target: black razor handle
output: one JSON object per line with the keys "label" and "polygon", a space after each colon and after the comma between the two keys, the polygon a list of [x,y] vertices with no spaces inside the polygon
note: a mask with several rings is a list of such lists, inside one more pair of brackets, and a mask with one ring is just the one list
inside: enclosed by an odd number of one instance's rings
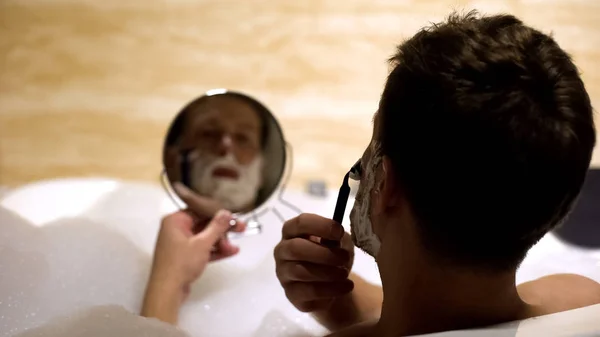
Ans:
{"label": "black razor handle", "polygon": [[[349,197],[350,191],[350,187],[348,183],[349,173],[347,173],[344,178],[342,185],[340,188],[334,212],[333,219],[336,222],[341,225],[344,217],[346,206]],[[325,239],[321,239],[321,244],[328,247],[340,247],[340,241]]]}

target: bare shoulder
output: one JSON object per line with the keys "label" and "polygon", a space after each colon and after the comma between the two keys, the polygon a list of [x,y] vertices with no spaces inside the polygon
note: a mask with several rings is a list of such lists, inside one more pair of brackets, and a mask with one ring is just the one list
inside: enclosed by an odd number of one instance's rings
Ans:
{"label": "bare shoulder", "polygon": [[580,275],[572,274],[554,274],[524,283],[518,286],[519,295],[528,303],[541,307],[543,312],[547,314],[580,308],[600,303],[600,284],[592,279]]}
{"label": "bare shoulder", "polygon": [[363,322],[335,332],[326,337],[367,337],[372,335],[374,327],[377,321],[366,321],[368,322]]}

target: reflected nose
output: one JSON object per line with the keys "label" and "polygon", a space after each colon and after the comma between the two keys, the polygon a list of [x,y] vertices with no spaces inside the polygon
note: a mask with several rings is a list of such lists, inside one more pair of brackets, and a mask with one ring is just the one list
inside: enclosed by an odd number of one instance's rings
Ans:
{"label": "reflected nose", "polygon": [[221,138],[217,147],[217,154],[220,156],[225,156],[232,151],[233,147],[233,142],[231,138],[228,134],[224,134]]}

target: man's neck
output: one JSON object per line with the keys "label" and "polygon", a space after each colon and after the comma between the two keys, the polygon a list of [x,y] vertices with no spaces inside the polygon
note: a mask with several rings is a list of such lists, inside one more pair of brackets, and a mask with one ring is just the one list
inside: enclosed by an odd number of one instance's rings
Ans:
{"label": "man's neck", "polygon": [[389,337],[429,333],[490,325],[519,319],[527,309],[527,305],[519,298],[515,283],[515,271],[495,274],[479,273],[457,268],[443,268],[429,264],[422,258],[407,257],[399,252],[393,252],[390,256],[396,256],[395,260],[383,258],[378,262],[382,279],[384,296],[381,318],[376,329],[376,336]]}

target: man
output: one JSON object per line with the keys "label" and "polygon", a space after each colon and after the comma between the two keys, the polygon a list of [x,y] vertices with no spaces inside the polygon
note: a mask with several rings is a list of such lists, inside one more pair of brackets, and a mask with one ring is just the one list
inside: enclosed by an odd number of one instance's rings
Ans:
{"label": "man", "polygon": [[[338,223],[315,215],[304,214],[284,224],[282,240],[275,250],[278,277],[290,301],[301,311],[310,312],[337,336],[399,336],[477,327],[553,313],[600,303],[600,284],[578,275],[554,275],[521,285],[515,286],[516,270],[530,248],[567,216],[580,191],[589,166],[596,137],[590,100],[576,68],[569,57],[552,38],[525,25],[513,16],[503,15],[483,17],[470,13],[463,16],[451,15],[447,21],[422,30],[398,47],[374,120],[373,137],[361,160],[361,182],[351,214],[351,240]],[[353,261],[353,243],[376,259],[382,282],[382,290],[349,273]],[[319,238],[341,241],[338,249],[318,244]]]}
{"label": "man", "polygon": [[[248,98],[237,94],[228,93],[212,96],[204,96],[186,107],[170,131],[170,141],[166,148],[165,158],[168,175],[171,181],[182,181],[201,195],[216,199],[227,209],[237,212],[246,212],[255,208],[263,180],[263,152],[268,134],[268,126],[264,111]],[[187,165],[182,165],[184,160]]]}

